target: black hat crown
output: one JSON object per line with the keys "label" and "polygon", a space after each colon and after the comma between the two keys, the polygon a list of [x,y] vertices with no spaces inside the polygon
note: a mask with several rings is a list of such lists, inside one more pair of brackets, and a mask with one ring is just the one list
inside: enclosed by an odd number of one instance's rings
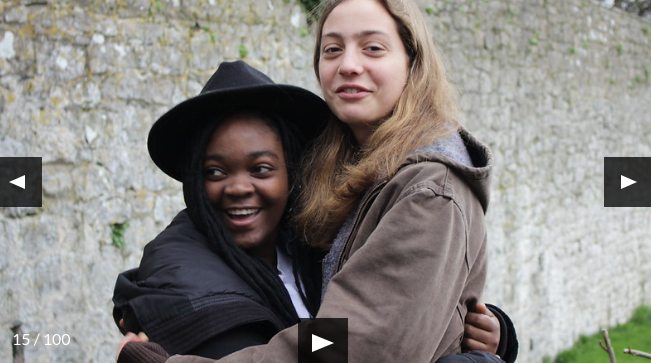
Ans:
{"label": "black hat crown", "polygon": [[252,87],[264,85],[274,85],[275,83],[267,76],[263,73],[252,67],[243,61],[239,60],[234,62],[225,62],[221,64],[216,72],[211,77],[201,91],[200,94],[208,92],[217,91],[241,89],[246,89]]}

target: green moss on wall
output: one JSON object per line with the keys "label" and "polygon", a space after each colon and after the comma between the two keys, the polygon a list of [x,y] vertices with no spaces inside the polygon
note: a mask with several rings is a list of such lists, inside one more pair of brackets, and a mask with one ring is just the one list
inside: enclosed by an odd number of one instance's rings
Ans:
{"label": "green moss on wall", "polygon": [[319,4],[321,0],[298,0],[298,1],[304,8],[307,12],[309,12],[313,11],[315,7]]}

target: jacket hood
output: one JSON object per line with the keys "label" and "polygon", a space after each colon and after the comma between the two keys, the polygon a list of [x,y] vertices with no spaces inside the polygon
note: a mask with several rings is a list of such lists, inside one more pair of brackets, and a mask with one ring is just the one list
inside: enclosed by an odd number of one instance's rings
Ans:
{"label": "jacket hood", "polygon": [[439,162],[444,164],[449,167],[465,181],[470,187],[480,202],[485,213],[487,210],[490,198],[490,185],[492,173],[493,162],[493,157],[490,149],[478,140],[464,128],[460,128],[459,131],[443,138],[437,139],[431,144],[424,147],[409,155],[402,166],[422,162]]}

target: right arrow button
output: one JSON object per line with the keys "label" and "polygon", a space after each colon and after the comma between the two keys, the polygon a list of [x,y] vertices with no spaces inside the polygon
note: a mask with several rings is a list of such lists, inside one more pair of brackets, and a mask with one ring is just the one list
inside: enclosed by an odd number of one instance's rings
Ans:
{"label": "right arrow button", "polygon": [[636,183],[637,183],[636,181],[626,177],[627,176],[621,175],[621,188],[619,189],[623,189],[627,187]]}

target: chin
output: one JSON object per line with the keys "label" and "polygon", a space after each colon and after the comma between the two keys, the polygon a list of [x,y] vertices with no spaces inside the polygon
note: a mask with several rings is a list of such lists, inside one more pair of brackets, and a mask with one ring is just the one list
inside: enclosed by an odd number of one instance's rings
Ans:
{"label": "chin", "polygon": [[251,252],[253,252],[258,246],[258,244],[248,241],[236,241],[236,245],[243,250],[250,253]]}

